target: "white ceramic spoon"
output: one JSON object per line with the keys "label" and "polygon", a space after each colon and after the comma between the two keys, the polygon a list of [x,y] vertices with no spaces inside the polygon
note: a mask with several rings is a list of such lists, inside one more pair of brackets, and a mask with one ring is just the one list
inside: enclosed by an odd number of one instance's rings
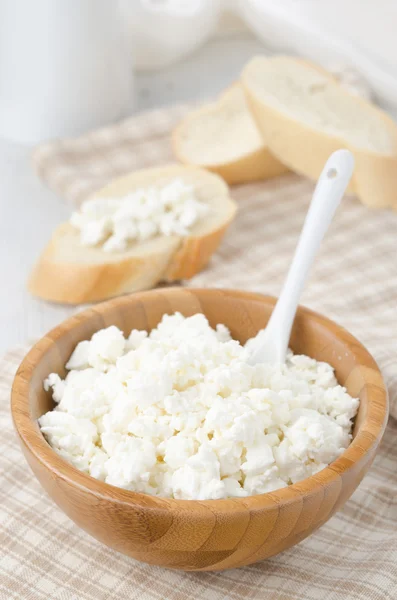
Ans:
{"label": "white ceramic spoon", "polygon": [[332,154],[326,163],[317,183],[298,244],[286,279],[281,293],[266,328],[260,332],[247,347],[250,353],[249,362],[253,364],[261,362],[269,362],[284,363],[293,323],[300,297],[311,266],[317,253],[322,240],[329,226],[351,178],[354,167],[354,156],[347,150],[338,150]]}

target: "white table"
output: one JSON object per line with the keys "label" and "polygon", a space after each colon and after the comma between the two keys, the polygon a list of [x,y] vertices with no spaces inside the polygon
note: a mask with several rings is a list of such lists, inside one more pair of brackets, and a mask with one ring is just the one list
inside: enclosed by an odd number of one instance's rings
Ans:
{"label": "white table", "polygon": [[[71,209],[58,197],[47,189],[34,174],[30,162],[31,149],[0,140],[0,272],[3,285],[0,301],[0,355],[14,345],[39,337],[76,310],[69,307],[45,303],[30,296],[26,290],[26,280],[33,264],[57,224],[68,218]],[[217,93],[237,78],[244,63],[253,55],[265,49],[247,33],[239,33],[230,38],[213,40],[197,53],[164,71],[140,74],[136,78],[135,112],[162,105],[208,97]]]}

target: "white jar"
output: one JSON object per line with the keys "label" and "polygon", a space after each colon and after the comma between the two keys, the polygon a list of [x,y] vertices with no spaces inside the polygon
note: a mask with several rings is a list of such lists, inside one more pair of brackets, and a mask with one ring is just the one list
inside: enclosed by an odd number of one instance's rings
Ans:
{"label": "white jar", "polygon": [[130,44],[119,11],[118,2],[111,0],[1,0],[0,7],[0,136],[24,143],[35,143],[48,138],[76,135],[121,117],[131,111],[133,75]]}

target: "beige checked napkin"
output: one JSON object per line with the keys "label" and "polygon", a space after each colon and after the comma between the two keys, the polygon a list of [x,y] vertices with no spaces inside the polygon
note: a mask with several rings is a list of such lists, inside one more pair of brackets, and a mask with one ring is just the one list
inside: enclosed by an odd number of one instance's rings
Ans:
{"label": "beige checked napkin", "polygon": [[[217,573],[182,573],[144,565],[106,548],[79,529],[49,500],[25,464],[12,429],[8,403],[12,377],[27,348],[18,348],[6,355],[0,365],[0,600],[109,600],[116,599],[162,600],[348,600],[397,600],[397,215],[388,211],[373,212],[363,207],[353,198],[346,198],[339,210],[316,263],[302,303],[327,315],[346,327],[368,347],[380,364],[389,387],[392,415],[380,451],[369,473],[345,507],[316,533],[285,553],[249,567]],[[236,187],[232,192],[239,205],[239,216],[207,269],[184,286],[225,286],[277,294],[289,263],[313,189],[312,184],[292,174],[273,181]],[[148,113],[77,139],[54,142],[41,147],[34,154],[35,167],[43,179],[60,195],[74,204],[114,176],[136,168],[172,161],[170,131],[187,107],[175,107]]]}

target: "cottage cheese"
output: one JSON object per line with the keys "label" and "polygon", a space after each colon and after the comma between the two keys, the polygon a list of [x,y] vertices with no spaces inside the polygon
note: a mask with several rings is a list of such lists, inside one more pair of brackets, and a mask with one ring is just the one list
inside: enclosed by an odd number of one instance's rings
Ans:
{"label": "cottage cheese", "polygon": [[142,242],[160,234],[167,236],[173,235],[186,236],[194,224],[209,212],[209,206],[198,200],[195,194],[193,186],[187,184],[180,179],[176,179],[162,187],[140,188],[123,197],[117,198],[93,198],[86,201],[82,204],[80,211],[73,213],[70,220],[71,224],[79,230],[81,243],[86,246],[95,246],[100,245],[104,251],[108,252],[125,250],[130,242]]}
{"label": "cottage cheese", "polygon": [[351,421],[358,409],[358,400],[353,398],[337,383],[331,366],[304,356],[288,354],[286,364],[248,364],[248,349],[231,339],[228,329],[223,324],[212,330],[203,314],[199,314],[186,318],[178,313],[164,316],[158,327],[150,332],[133,330],[126,340],[119,328],[113,326],[95,333],[91,340],[79,343],[66,366],[69,372],[64,380],[52,373],[44,383],[45,390],[50,390],[57,407],[39,418],[41,430],[54,450],[79,469],[98,479],[123,488],[160,496],[183,499],[212,499],[260,494],[284,487],[318,472],[340,455],[350,442]]}

